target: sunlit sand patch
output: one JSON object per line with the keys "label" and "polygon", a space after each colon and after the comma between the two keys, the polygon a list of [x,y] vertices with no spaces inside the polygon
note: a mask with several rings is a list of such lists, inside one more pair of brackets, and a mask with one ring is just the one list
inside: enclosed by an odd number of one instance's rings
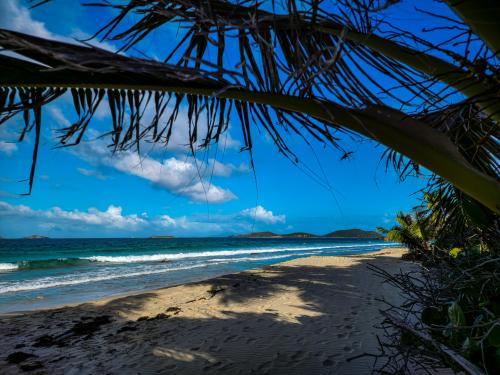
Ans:
{"label": "sunlit sand patch", "polygon": [[[411,264],[397,259],[405,252],[401,249],[393,249],[382,257],[368,255],[303,258],[255,270],[133,295],[50,311],[34,313],[0,320],[0,332],[9,332],[0,343],[0,351],[8,355],[20,352],[36,355],[23,362],[40,362],[47,374],[69,374],[75,367],[80,374],[121,373],[163,373],[167,371],[182,374],[254,373],[285,374],[370,374],[374,366],[370,357],[351,362],[347,359],[368,352],[373,352],[378,345],[373,325],[381,322],[379,311],[382,306],[375,298],[381,295],[388,298],[399,298],[388,285],[381,285],[381,280],[367,270],[367,263],[376,264],[393,273]],[[68,322],[97,317],[108,314],[113,319],[91,335],[68,339],[68,345],[47,347],[33,346],[44,335],[58,338],[68,330]],[[19,374],[19,365],[2,362],[0,357],[0,374]]]}
{"label": "sunlit sand patch", "polygon": [[155,347],[152,352],[154,356],[161,357],[169,358],[177,361],[186,362],[192,362],[196,360],[201,359],[205,360],[209,362],[216,362],[216,359],[207,353],[199,352],[188,351],[180,349],[176,349],[160,347]]}

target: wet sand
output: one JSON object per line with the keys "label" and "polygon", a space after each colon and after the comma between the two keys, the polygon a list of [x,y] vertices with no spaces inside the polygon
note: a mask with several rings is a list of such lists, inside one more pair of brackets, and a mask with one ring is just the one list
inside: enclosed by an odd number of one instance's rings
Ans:
{"label": "wet sand", "polygon": [[400,259],[405,249],[391,248],[372,253],[349,256],[317,256],[297,259],[258,269],[223,276],[208,280],[118,298],[96,301],[80,305],[0,317],[0,374],[7,374],[233,374],[371,374],[374,360],[370,357],[348,360],[365,352],[377,352],[377,330],[373,326],[381,321],[379,310],[385,306],[377,299],[382,297],[394,303],[400,299],[396,291],[367,269],[369,262],[393,273],[416,266]]}

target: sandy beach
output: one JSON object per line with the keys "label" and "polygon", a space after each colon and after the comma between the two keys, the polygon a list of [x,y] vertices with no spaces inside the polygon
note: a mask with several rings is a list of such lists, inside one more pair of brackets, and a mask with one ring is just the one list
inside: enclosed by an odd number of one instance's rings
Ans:
{"label": "sandy beach", "polygon": [[316,256],[297,259],[262,268],[154,291],[56,309],[0,316],[0,374],[32,373],[37,374],[289,374],[371,374],[374,361],[368,357],[347,361],[365,352],[376,352],[376,335],[381,333],[372,326],[381,321],[379,296],[395,302],[399,299],[397,292],[367,269],[367,264],[374,264],[392,273],[415,266],[400,259],[405,249],[391,248],[372,253],[348,256]]}

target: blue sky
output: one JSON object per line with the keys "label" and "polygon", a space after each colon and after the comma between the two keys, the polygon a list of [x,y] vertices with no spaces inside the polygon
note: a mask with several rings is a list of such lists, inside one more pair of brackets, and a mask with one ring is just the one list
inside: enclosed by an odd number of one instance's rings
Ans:
{"label": "blue sky", "polygon": [[[408,210],[418,203],[415,193],[424,183],[413,177],[401,184],[393,171],[386,172],[380,156],[384,149],[371,141],[356,142],[342,135],[342,147],[355,153],[348,159],[341,161],[342,153],[316,144],[311,148],[293,139],[291,143],[304,165],[299,169],[277,153],[276,148],[265,134],[253,131],[255,174],[250,170],[248,152],[240,152],[241,138],[238,120],[234,117],[223,144],[198,153],[195,158],[191,157],[184,146],[187,142],[186,113],[181,113],[174,129],[173,142],[167,150],[160,145],[145,145],[140,156],[130,151],[111,156],[105,139],[94,139],[109,126],[110,118],[104,109],[97,113],[85,141],[75,148],[55,149],[57,131],[75,120],[70,97],[64,97],[43,110],[43,136],[33,193],[29,196],[21,196],[28,188],[25,180],[29,173],[32,145],[30,139],[22,143],[15,143],[21,125],[20,118],[11,120],[0,127],[0,237],[16,237],[37,234],[57,237],[136,237],[161,234],[183,236],[214,236],[261,230],[280,232],[305,231],[322,234],[336,229],[356,228],[373,229],[379,225],[390,226],[397,211]],[[59,1],[30,11],[22,0],[1,0],[0,5],[0,27],[17,30],[49,38],[83,38],[93,33],[105,20],[104,15],[93,10],[83,8],[76,2]],[[175,31],[167,29],[161,34],[156,33],[143,44],[143,51],[153,56],[160,56],[158,39],[175,37]],[[320,184],[305,173],[305,166],[319,177]],[[113,44],[105,43],[103,48],[113,48]]]}

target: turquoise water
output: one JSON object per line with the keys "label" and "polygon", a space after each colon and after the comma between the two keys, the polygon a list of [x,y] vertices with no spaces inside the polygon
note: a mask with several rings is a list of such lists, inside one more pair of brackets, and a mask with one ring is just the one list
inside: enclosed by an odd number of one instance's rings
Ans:
{"label": "turquoise water", "polygon": [[0,240],[0,313],[45,308],[61,304],[74,303],[135,291],[140,291],[204,279],[218,275],[244,270],[304,256],[317,255],[338,255],[359,253],[396,245],[381,241],[354,239],[252,239],[230,238],[175,238],[171,239],[70,239]]}

